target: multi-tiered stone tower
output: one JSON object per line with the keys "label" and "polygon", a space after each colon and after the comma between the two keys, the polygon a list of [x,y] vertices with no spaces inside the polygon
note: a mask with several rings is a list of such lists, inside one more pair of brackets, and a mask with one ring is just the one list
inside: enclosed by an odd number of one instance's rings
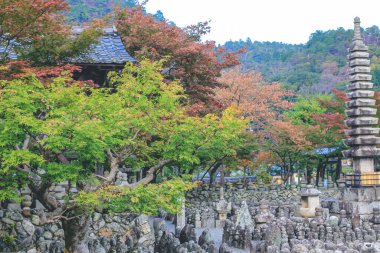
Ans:
{"label": "multi-tiered stone tower", "polygon": [[374,172],[374,157],[380,154],[380,150],[375,146],[380,143],[380,138],[375,136],[380,129],[374,127],[378,122],[376,115],[377,110],[375,107],[376,101],[374,98],[373,84],[371,81],[372,77],[370,74],[370,64],[368,48],[364,43],[361,35],[360,24],[360,20],[357,16],[354,21],[354,37],[348,54],[349,66],[349,76],[350,84],[346,86],[348,89],[347,96],[350,100],[345,105],[349,108],[345,111],[348,118],[345,122],[350,129],[345,130],[345,133],[351,137],[344,141],[346,145],[351,148],[343,152],[345,157],[352,157],[354,170],[356,172],[364,173],[369,172]]}

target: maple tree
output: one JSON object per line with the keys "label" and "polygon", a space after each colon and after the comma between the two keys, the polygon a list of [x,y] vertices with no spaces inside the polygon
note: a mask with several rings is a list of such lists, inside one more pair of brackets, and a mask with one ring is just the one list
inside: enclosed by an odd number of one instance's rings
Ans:
{"label": "maple tree", "polygon": [[[15,61],[10,61],[5,63],[0,66],[0,80],[8,80],[8,81],[26,76],[35,75],[41,82],[46,83],[50,81],[54,78],[58,77],[62,75],[72,75],[76,71],[80,71],[81,67],[69,64],[67,64],[56,66],[47,66],[37,67],[33,66],[33,62],[29,61],[17,60]],[[93,82],[87,81],[88,84]]]}
{"label": "maple tree", "polygon": [[[19,199],[19,193],[15,190],[28,185],[37,199],[44,205],[46,211],[42,224],[61,220],[65,231],[65,246],[69,252],[78,252],[87,247],[86,238],[90,214],[94,207],[102,207],[109,211],[126,211],[151,213],[160,206],[170,212],[176,212],[180,206],[179,197],[193,185],[180,180],[147,186],[164,167],[180,167],[185,172],[221,157],[232,157],[236,155],[238,147],[244,143],[241,133],[246,129],[247,121],[239,117],[236,108],[232,107],[224,111],[221,115],[189,116],[180,105],[180,101],[183,97],[183,89],[176,82],[166,83],[161,74],[162,68],[159,63],[141,61],[138,67],[128,63],[123,71],[111,74],[110,81],[115,89],[111,92],[107,87],[99,88],[72,81],[69,76],[61,76],[43,84],[34,75],[26,75],[10,81],[2,80],[0,96],[0,122],[0,171],[4,180],[0,180],[0,201]],[[59,203],[49,190],[50,185],[68,180],[70,184],[76,183],[81,194],[71,202]],[[113,187],[120,169],[123,165],[143,173],[140,181],[125,184],[121,187]],[[99,173],[98,167],[103,168],[103,173]]]}
{"label": "maple tree", "polygon": [[282,90],[279,83],[265,83],[261,74],[250,71],[243,71],[239,68],[234,68],[223,71],[221,76],[218,80],[223,86],[216,88],[215,95],[216,99],[221,102],[224,106],[228,106],[234,103],[241,110],[242,114],[253,122],[262,125],[267,124],[271,121],[278,120],[281,112],[291,107],[291,103],[285,99],[291,95],[293,95],[290,92]]}
{"label": "maple tree", "polygon": [[[261,163],[272,163],[279,162],[281,157],[277,156],[278,159],[274,159],[276,148],[270,144],[282,145],[282,150],[293,148],[299,144],[294,139],[292,147],[290,144],[286,147],[276,141],[286,142],[285,138],[293,138],[290,132],[291,127],[286,124],[282,126],[283,112],[291,108],[292,104],[287,100],[292,94],[291,92],[282,90],[280,83],[266,83],[260,73],[256,73],[252,71],[243,71],[239,68],[232,68],[222,72],[222,76],[218,79],[222,86],[215,89],[215,98],[224,106],[228,106],[232,104],[239,108],[241,115],[250,120],[253,131],[247,133],[245,151],[240,158],[241,162],[254,160],[254,163],[250,162],[244,165],[255,169],[259,168]],[[272,149],[269,154],[274,154],[268,159],[261,159],[264,153],[268,151]],[[283,170],[289,170],[289,166],[285,165]],[[257,141],[262,145],[259,149],[257,146]],[[285,129],[276,130],[277,126]],[[263,144],[267,144],[266,151]],[[252,152],[255,150],[259,152]]]}
{"label": "maple tree", "polygon": [[74,38],[71,33],[71,27],[65,24],[65,19],[61,12],[67,10],[67,3],[63,0],[0,0],[0,22],[1,26],[0,33],[0,45],[2,48],[0,56],[0,62],[4,63],[10,59],[31,60],[33,64],[39,66],[54,65],[65,62],[72,56],[76,56],[90,47],[90,45],[96,42],[96,38],[101,35],[100,22],[95,22],[87,29],[82,33]]}
{"label": "maple tree", "polygon": [[311,128],[304,125],[298,125],[294,124],[289,120],[276,120],[264,130],[265,136],[264,140],[262,142],[264,152],[268,152],[269,156],[264,159],[265,162],[270,164],[279,166],[281,169],[281,175],[283,182],[287,182],[295,172],[299,172],[303,167],[305,155],[313,149],[313,144],[306,138]]}
{"label": "maple tree", "polygon": [[222,48],[215,51],[215,43],[211,41],[201,42],[198,40],[202,34],[208,31],[207,25],[203,23],[184,29],[178,27],[170,24],[166,21],[158,21],[152,15],[144,13],[141,8],[131,8],[133,9],[117,10],[115,15],[117,28],[121,34],[127,49],[133,56],[139,59],[147,58],[151,60],[165,60],[163,73],[166,79],[171,80],[179,80],[189,98],[190,107],[189,112],[196,114],[220,105],[214,100],[213,93],[214,88],[220,86],[218,79],[223,68],[230,67],[238,64],[237,52],[233,53],[227,53]]}
{"label": "maple tree", "polygon": [[315,143],[320,145],[329,146],[342,146],[342,140],[344,137],[344,129],[348,128],[344,125],[345,114],[344,116],[345,103],[348,99],[345,92],[333,89],[333,95],[329,96],[321,96],[316,98],[316,99],[324,111],[319,113],[317,112],[311,113],[310,115],[315,121],[314,125],[318,125],[321,129],[321,135],[315,138],[320,140]]}
{"label": "maple tree", "polygon": [[345,125],[344,122],[344,110],[345,106],[344,103],[347,99],[345,92],[333,89],[333,95],[322,95],[312,98],[304,98],[300,97],[298,101],[294,104],[293,109],[285,114],[293,123],[299,126],[302,126],[309,129],[306,136],[307,140],[311,142],[313,147],[313,152],[309,152],[303,156],[308,157],[309,163],[308,171],[307,175],[310,175],[313,170],[313,167],[316,168],[317,177],[317,184],[320,178],[324,178],[327,165],[327,161],[329,157],[339,158],[338,159],[335,177],[339,176],[341,165],[340,167],[341,152],[344,148],[343,143]]}

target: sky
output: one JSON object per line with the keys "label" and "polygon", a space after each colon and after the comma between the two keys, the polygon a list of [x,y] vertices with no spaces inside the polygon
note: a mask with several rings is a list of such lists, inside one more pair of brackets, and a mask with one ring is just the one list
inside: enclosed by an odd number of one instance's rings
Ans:
{"label": "sky", "polygon": [[226,41],[244,39],[250,37],[252,41],[275,41],[293,44],[306,43],[311,33],[317,30],[325,31],[342,27],[346,29],[353,28],[353,21],[356,16],[360,17],[362,22],[361,26],[365,28],[374,25],[380,26],[380,0],[264,0],[149,0],[146,7],[149,13],[154,13],[158,10],[161,10],[166,18],[176,23],[177,26],[183,27],[188,25],[195,24],[201,21],[211,20],[211,33],[204,37],[204,39],[216,41],[217,44],[222,44]]}

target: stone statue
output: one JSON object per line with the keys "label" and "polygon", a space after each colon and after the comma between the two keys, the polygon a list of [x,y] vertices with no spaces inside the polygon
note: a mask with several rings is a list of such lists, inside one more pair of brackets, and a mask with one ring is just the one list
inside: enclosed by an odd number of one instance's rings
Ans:
{"label": "stone statue", "polygon": [[254,223],[253,223],[251,215],[250,215],[247,203],[244,201],[243,201],[239,210],[238,211],[237,215],[236,226],[241,226],[239,227],[253,229],[254,227]]}

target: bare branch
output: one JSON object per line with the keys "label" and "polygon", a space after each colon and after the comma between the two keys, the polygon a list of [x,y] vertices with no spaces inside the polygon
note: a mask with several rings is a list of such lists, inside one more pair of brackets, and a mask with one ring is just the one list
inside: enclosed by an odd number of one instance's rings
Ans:
{"label": "bare branch", "polygon": [[147,184],[151,182],[154,178],[154,173],[160,169],[164,166],[172,162],[171,158],[167,160],[163,160],[159,161],[156,165],[150,168],[147,172],[147,173],[146,177],[145,177],[139,181],[138,182],[127,185],[128,187],[132,189],[138,187],[138,186]]}
{"label": "bare branch", "polygon": [[94,174],[94,175],[100,179],[105,180],[103,181],[107,181],[107,178],[100,175]]}
{"label": "bare branch", "polygon": [[74,219],[83,215],[85,214],[81,214],[76,216],[70,217],[64,216],[64,214],[68,211],[72,210],[75,206],[75,205],[72,206],[63,208],[59,208],[52,212],[52,214],[51,212],[47,218],[46,215],[44,212],[40,215],[41,225],[55,223],[60,220],[66,220],[66,221]]}
{"label": "bare branch", "polygon": [[61,153],[57,154],[56,155],[59,161],[63,163],[64,164],[69,164],[70,163],[68,159]]}
{"label": "bare branch", "polygon": [[23,145],[22,149],[24,150],[28,149],[31,138],[31,136],[27,134],[26,135]]}
{"label": "bare branch", "polygon": [[[119,162],[121,162],[125,159],[130,155],[131,155],[130,149],[132,145],[132,143],[129,144],[122,148],[120,152],[117,156],[119,160]],[[140,133],[140,130],[137,130],[134,135],[131,139],[130,141],[132,142],[137,138],[139,133]]]}
{"label": "bare branch", "polygon": [[118,171],[119,166],[120,162],[118,158],[114,156],[114,155],[110,149],[107,149],[106,151],[110,166],[110,170],[109,174],[106,178],[106,180],[108,183],[113,182],[115,178]]}

